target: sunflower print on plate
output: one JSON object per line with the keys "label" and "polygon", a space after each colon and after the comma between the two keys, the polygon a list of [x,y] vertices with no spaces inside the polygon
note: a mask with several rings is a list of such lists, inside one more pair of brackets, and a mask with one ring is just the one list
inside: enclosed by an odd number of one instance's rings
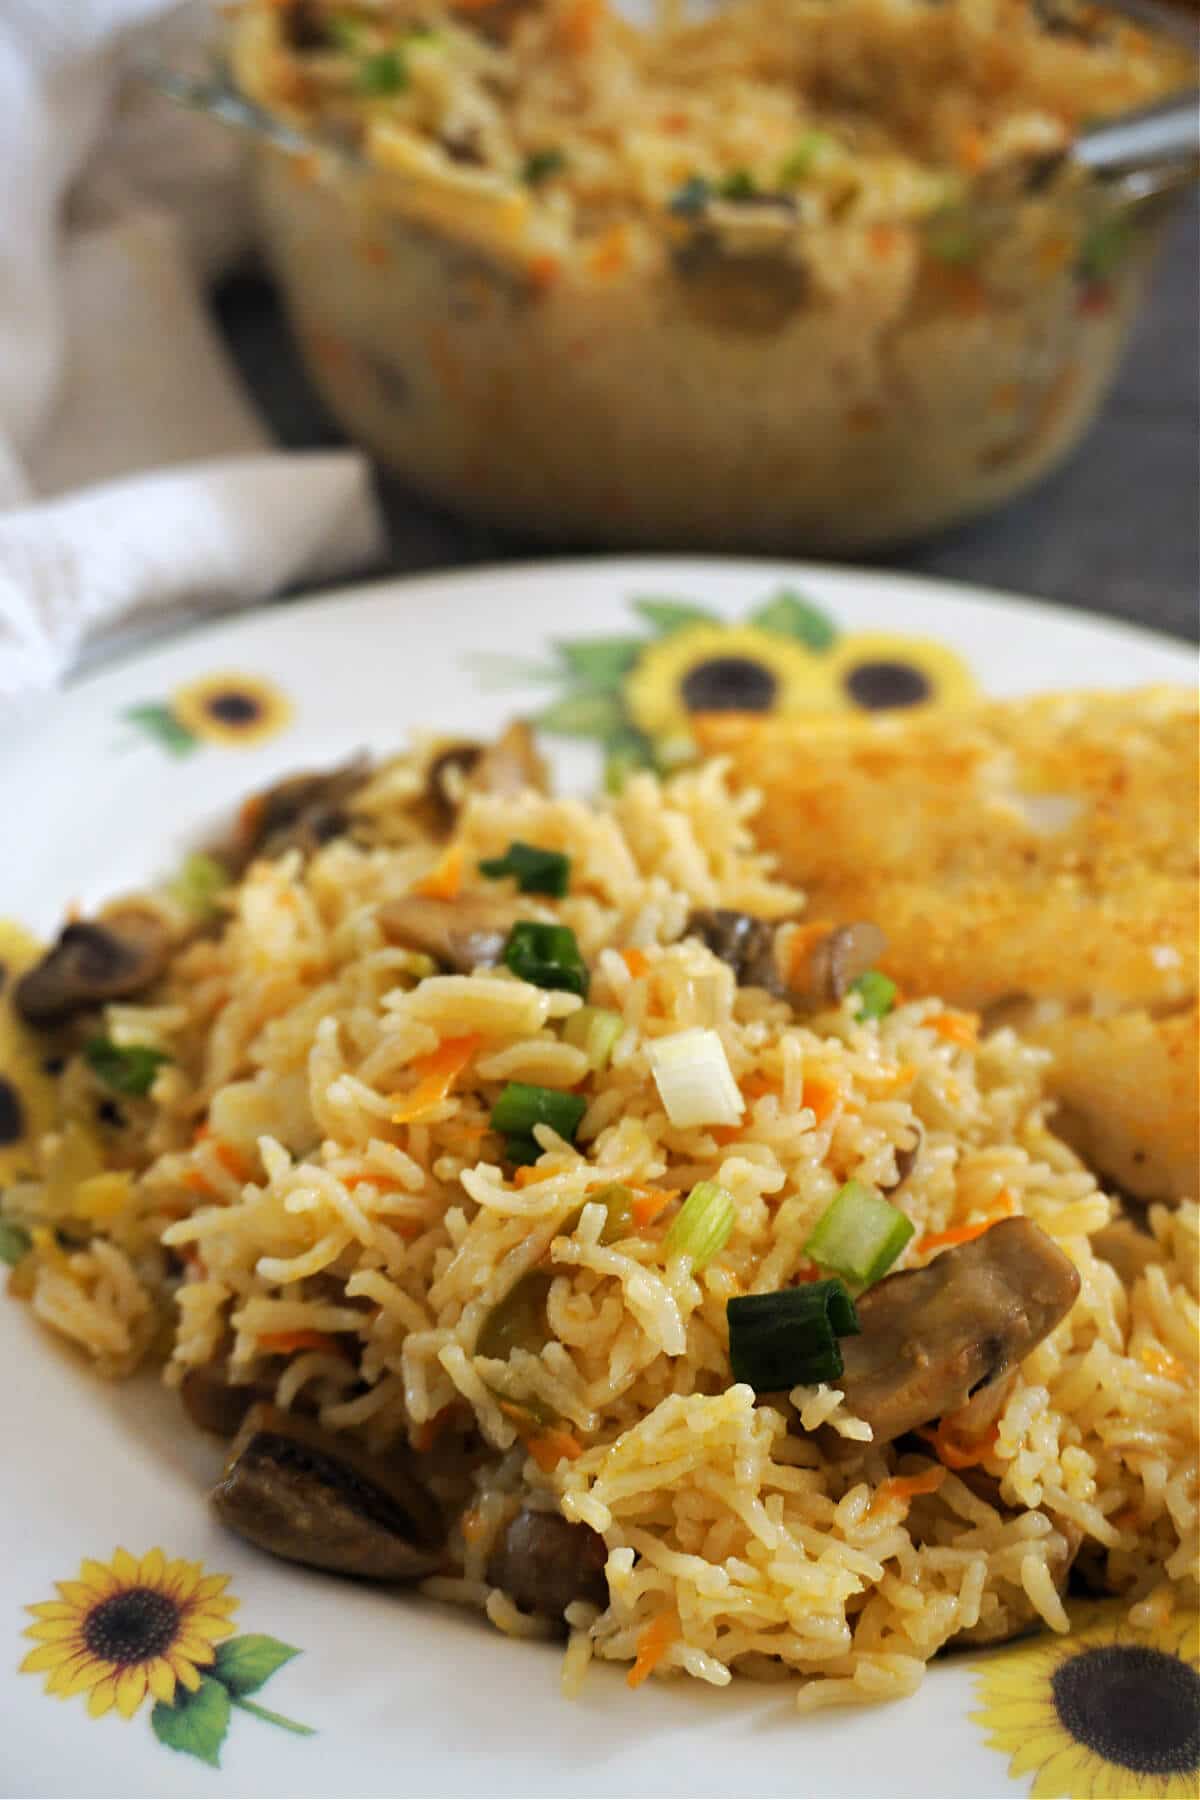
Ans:
{"label": "sunflower print on plate", "polygon": [[1068,1637],[1038,1639],[997,1652],[975,1666],[981,1707],[971,1718],[987,1729],[989,1744],[1010,1755],[1009,1772],[1014,1779],[1032,1779],[1031,1800],[1190,1800],[1200,1793],[1200,1629],[1195,1612],[1173,1612],[1164,1607],[1156,1622],[1141,1629],[1130,1624],[1126,1606],[1098,1605]]}
{"label": "sunflower print on plate", "polygon": [[187,756],[205,743],[228,748],[254,746],[284,730],[292,720],[292,704],[278,688],[264,678],[239,672],[223,671],[198,679],[176,690],[165,702],[146,702],[125,709],[122,717],[175,757]]}
{"label": "sunflower print on plate", "polygon": [[298,1735],[311,1736],[313,1730],[248,1698],[300,1651],[262,1633],[236,1636],[230,1617],[240,1603],[228,1590],[228,1575],[205,1573],[202,1564],[168,1558],[159,1547],[138,1558],[118,1547],[107,1564],[85,1558],[75,1579],[56,1582],[59,1598],[29,1605],[34,1621],[24,1633],[36,1643],[20,1664],[20,1672],[45,1675],[46,1692],[64,1699],[85,1695],[89,1714],[96,1719],[112,1712],[129,1721],[148,1697],[154,1702],[149,1721],[156,1737],[167,1747],[219,1767],[219,1753],[235,1708]]}
{"label": "sunflower print on plate", "polygon": [[728,711],[794,716],[850,709],[911,709],[964,702],[975,696],[975,682],[961,658],[937,641],[880,631],[840,633],[831,618],[804,595],[785,588],[767,598],[740,623],[729,623],[705,608],[680,598],[638,597],[631,604],[642,630],[622,636],[558,640],[554,665],[529,666],[504,657],[473,657],[474,667],[494,680],[556,682],[566,690],[532,720],[549,734],[596,740],[607,754],[609,785],[618,785],[626,770],[647,766],[667,770],[693,757],[692,715]]}

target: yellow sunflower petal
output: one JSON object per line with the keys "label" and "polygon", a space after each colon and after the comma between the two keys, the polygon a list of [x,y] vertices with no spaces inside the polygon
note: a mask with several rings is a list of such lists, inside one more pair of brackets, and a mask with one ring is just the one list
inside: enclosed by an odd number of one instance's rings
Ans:
{"label": "yellow sunflower petal", "polygon": [[[231,1579],[228,1575],[214,1574],[197,1581],[194,1590],[196,1598],[200,1600],[208,1600],[222,1594]],[[230,1595],[224,1604],[235,1606],[239,1603]]]}
{"label": "yellow sunflower petal", "polygon": [[166,1652],[163,1659],[173,1671],[181,1685],[190,1691],[198,1690],[202,1678],[190,1661],[178,1652],[176,1647]]}
{"label": "yellow sunflower petal", "polygon": [[215,1656],[215,1647],[208,1637],[185,1630],[172,1644],[172,1649],[193,1664],[206,1665],[212,1662]]}
{"label": "yellow sunflower petal", "polygon": [[86,1652],[57,1671],[47,1682],[47,1691],[54,1693],[65,1700],[88,1690],[115,1673],[114,1666],[108,1662],[97,1659]]}
{"label": "yellow sunflower petal", "polygon": [[1065,1734],[1056,1719],[1053,1728],[1038,1731],[1023,1741],[1012,1742],[1006,1733],[1004,1744],[1011,1751],[1010,1774],[1016,1777],[1040,1768],[1051,1754],[1064,1742]]}
{"label": "yellow sunflower petal", "polygon": [[281,691],[263,678],[236,672],[222,672],[203,678],[176,691],[169,700],[170,710],[179,725],[201,739],[230,746],[254,744],[284,729],[292,718],[292,705]]}
{"label": "yellow sunflower petal", "polygon": [[117,1676],[108,1676],[93,1687],[88,1704],[89,1714],[93,1717],[101,1717],[108,1713],[115,1703],[117,1686]]}
{"label": "yellow sunflower petal", "polygon": [[640,654],[624,685],[625,704],[634,723],[653,742],[689,740],[693,714],[726,710],[784,714],[828,711],[845,703],[830,678],[826,658],[809,650],[798,640],[751,625],[696,623],[652,643]]}
{"label": "yellow sunflower petal", "polygon": [[180,1601],[190,1597],[194,1593],[196,1584],[193,1570],[200,1566],[188,1563],[185,1559],[176,1558],[167,1561],[158,1582],[159,1589]]}
{"label": "yellow sunflower petal", "polygon": [[174,1698],[176,1687],[176,1675],[165,1658],[160,1657],[146,1667],[147,1685],[150,1693],[155,1700],[170,1705]]}
{"label": "yellow sunflower petal", "polygon": [[40,1645],[28,1652],[19,1666],[19,1672],[36,1673],[54,1669],[70,1659],[73,1653],[69,1645],[56,1643]]}
{"label": "yellow sunflower petal", "polygon": [[208,1636],[227,1636],[235,1629],[233,1622],[223,1613],[206,1609],[189,1610],[185,1612],[184,1625],[185,1630]]}
{"label": "yellow sunflower petal", "polygon": [[137,1587],[139,1565],[136,1557],[130,1555],[127,1549],[121,1548],[113,1551],[112,1568],[104,1573],[114,1575],[113,1587]]}
{"label": "yellow sunflower petal", "polygon": [[44,1602],[28,1604],[25,1610],[39,1619],[79,1619],[79,1608],[63,1601]]}
{"label": "yellow sunflower petal", "polygon": [[155,1547],[144,1555],[138,1569],[137,1579],[140,1584],[146,1586],[158,1586],[167,1563],[162,1548]]}
{"label": "yellow sunflower petal", "polygon": [[126,1719],[132,1718],[145,1697],[147,1690],[147,1670],[145,1664],[136,1664],[125,1669],[118,1678],[116,1689],[116,1706],[122,1717]]}
{"label": "yellow sunflower petal", "polygon": [[106,1596],[97,1589],[80,1580],[65,1580],[54,1583],[64,1602],[71,1605],[77,1613],[84,1613],[96,1604],[97,1600]]}
{"label": "yellow sunflower petal", "polygon": [[78,1639],[81,1623],[78,1616],[64,1619],[43,1620],[24,1628],[24,1635],[32,1639],[48,1643],[60,1643]]}
{"label": "yellow sunflower petal", "polygon": [[934,706],[960,706],[976,698],[976,684],[964,661],[940,641],[882,632],[856,632],[842,636],[827,657],[827,669],[842,704],[871,711],[901,708],[907,712]]}
{"label": "yellow sunflower petal", "polygon": [[[1042,1744],[1042,1762],[1036,1773],[1031,1792],[1039,1800],[1087,1800],[1098,1791],[1094,1785],[1095,1779],[1104,1773],[1106,1764],[1082,1746],[1070,1741],[1046,1757],[1046,1744]],[[1129,1772],[1125,1771],[1125,1781],[1129,1783]],[[1016,1772],[1010,1765],[1010,1772]]]}

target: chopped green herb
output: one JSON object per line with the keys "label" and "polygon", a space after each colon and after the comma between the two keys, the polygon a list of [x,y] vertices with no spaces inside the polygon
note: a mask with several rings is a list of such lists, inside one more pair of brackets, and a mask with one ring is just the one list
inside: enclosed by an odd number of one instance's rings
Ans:
{"label": "chopped green herb", "polygon": [[0,1260],[12,1268],[21,1261],[30,1250],[32,1241],[29,1232],[22,1226],[14,1222],[0,1219]]}
{"label": "chopped green herb", "polygon": [[521,178],[527,185],[536,186],[565,169],[567,161],[564,151],[554,148],[545,148],[531,153],[526,159],[522,167]]}
{"label": "chopped green herb", "polygon": [[735,201],[753,198],[759,192],[753,177],[747,169],[741,168],[732,172],[721,180],[716,191],[720,198]]}
{"label": "chopped green herb", "polygon": [[1131,242],[1132,232],[1128,219],[1117,213],[1098,222],[1085,236],[1080,249],[1076,265],[1077,275],[1090,282],[1102,282],[1110,278],[1127,253]]}
{"label": "chopped green herb", "polygon": [[689,218],[700,216],[705,210],[713,194],[712,184],[702,176],[692,176],[677,190],[668,203],[668,209],[674,216]]}
{"label": "chopped green herb", "polygon": [[858,1014],[859,1019],[882,1019],[894,1008],[898,991],[896,984],[879,970],[869,970],[850,984],[850,992],[856,995],[859,1001]]}
{"label": "chopped green herb", "polygon": [[521,893],[540,893],[561,898],[567,893],[570,868],[570,859],[560,852],[545,849],[519,841],[512,841],[502,857],[483,860],[478,865],[480,872],[492,880],[513,876],[516,880]]}
{"label": "chopped green herb", "polygon": [[396,49],[388,49],[363,58],[359,66],[356,83],[359,92],[373,96],[388,96],[404,91],[408,85],[408,71],[402,53]]}
{"label": "chopped green herb", "polygon": [[362,39],[362,22],[348,14],[336,14],[328,17],[324,22],[325,35],[335,47],[346,52],[355,53],[360,47]]}
{"label": "chopped green herb", "polygon": [[969,216],[962,211],[936,213],[925,226],[925,241],[930,253],[943,263],[954,266],[964,266],[976,259],[980,248],[978,233]]}
{"label": "chopped green herb", "polygon": [[169,1060],[164,1052],[145,1045],[118,1046],[106,1037],[96,1037],[88,1042],[83,1053],[88,1066],[101,1082],[115,1092],[127,1096],[138,1097],[148,1095],[160,1066]]}
{"label": "chopped green herb", "polygon": [[907,1215],[859,1181],[847,1181],[822,1216],[804,1246],[806,1255],[818,1264],[862,1288],[879,1280],[896,1260],[913,1235],[915,1227]]}
{"label": "chopped green herb", "polygon": [[508,1158],[515,1163],[535,1162],[542,1151],[533,1135],[533,1126],[545,1123],[567,1142],[572,1142],[586,1108],[587,1101],[580,1095],[524,1083],[511,1082],[506,1085],[496,1102],[490,1120],[492,1127],[506,1137]]}
{"label": "chopped green herb", "polygon": [[564,1022],[563,1037],[566,1042],[586,1053],[589,1069],[598,1073],[608,1066],[614,1048],[623,1032],[624,1024],[621,1014],[615,1011],[584,1005]]}
{"label": "chopped green herb", "polygon": [[726,1303],[733,1380],[750,1385],[757,1394],[836,1380],[843,1373],[844,1363],[838,1337],[857,1333],[861,1328],[851,1299],[840,1279],[827,1279],[774,1293],[736,1297]]}
{"label": "chopped green herb", "polygon": [[230,884],[229,872],[219,860],[204,852],[193,852],[186,857],[169,889],[171,895],[200,921],[210,919],[216,911],[215,899]]}
{"label": "chopped green herb", "polygon": [[817,130],[812,130],[805,133],[797,142],[789,154],[780,165],[778,177],[781,184],[794,184],[806,179],[832,142],[827,134]]}
{"label": "chopped green herb", "polygon": [[619,1241],[631,1234],[634,1221],[633,1207],[634,1195],[628,1187],[620,1183],[613,1183],[588,1195],[588,1203],[602,1204],[606,1212],[606,1222],[601,1234],[601,1242],[608,1244]]}
{"label": "chopped green herb", "polygon": [[504,964],[521,979],[546,989],[559,989],[577,994],[586,999],[589,986],[589,973],[580,953],[574,933],[569,927],[521,920],[511,930],[503,955]]}
{"label": "chopped green herb", "polygon": [[682,1251],[690,1257],[693,1269],[699,1271],[723,1249],[731,1234],[736,1216],[735,1203],[727,1190],[715,1182],[702,1181],[693,1188],[665,1236],[664,1245],[669,1253]]}

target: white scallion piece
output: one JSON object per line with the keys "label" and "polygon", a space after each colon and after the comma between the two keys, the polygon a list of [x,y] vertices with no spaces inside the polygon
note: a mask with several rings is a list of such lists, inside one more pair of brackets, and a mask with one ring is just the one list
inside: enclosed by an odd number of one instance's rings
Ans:
{"label": "white scallion piece", "polygon": [[745,1110],[745,1102],[733,1076],[721,1038],[714,1029],[694,1028],[657,1040],[650,1051],[653,1076],[669,1120],[676,1128],[738,1124]]}

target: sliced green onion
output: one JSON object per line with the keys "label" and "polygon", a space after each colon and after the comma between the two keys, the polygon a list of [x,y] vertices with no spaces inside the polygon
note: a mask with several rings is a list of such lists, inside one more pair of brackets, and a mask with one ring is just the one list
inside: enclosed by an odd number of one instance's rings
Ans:
{"label": "sliced green onion", "polygon": [[665,1236],[664,1245],[668,1252],[684,1252],[690,1257],[693,1269],[699,1271],[723,1249],[731,1234],[736,1216],[734,1200],[725,1188],[711,1181],[702,1181],[693,1188]]}
{"label": "sliced green onion", "polygon": [[915,1227],[907,1215],[860,1181],[847,1181],[821,1217],[804,1246],[805,1252],[813,1261],[861,1287],[877,1282],[896,1260],[913,1235]]}
{"label": "sliced green onion", "polygon": [[589,1069],[594,1072],[600,1072],[608,1066],[614,1049],[624,1029],[624,1022],[621,1014],[615,1011],[585,1005],[565,1021],[562,1034],[566,1042],[583,1051],[587,1057]]}
{"label": "sliced green onion", "polygon": [[562,853],[513,840],[502,857],[483,860],[478,865],[479,871],[490,879],[515,878],[520,892],[544,894],[560,898],[567,894],[571,860]]}
{"label": "sliced green onion", "polygon": [[712,184],[704,178],[693,175],[672,195],[667,208],[675,216],[689,218],[703,214],[713,194]]}
{"label": "sliced green onion", "polygon": [[567,159],[563,151],[556,148],[545,148],[533,152],[525,159],[521,172],[521,180],[528,185],[535,186],[561,172],[566,167]]}
{"label": "sliced green onion", "polygon": [[193,852],[186,857],[169,889],[170,895],[198,919],[207,921],[216,911],[215,900],[230,883],[229,871],[218,859],[204,852]]}
{"label": "sliced green onion", "polygon": [[14,1222],[0,1219],[0,1260],[12,1268],[25,1257],[32,1245],[30,1233],[22,1226]]}
{"label": "sliced green onion", "polygon": [[721,1038],[714,1029],[694,1028],[657,1040],[650,1048],[651,1069],[670,1123],[677,1128],[711,1125],[733,1125],[739,1123],[746,1105],[733,1076]]}
{"label": "sliced green onion", "polygon": [[101,1082],[115,1092],[128,1096],[140,1097],[148,1094],[160,1066],[169,1060],[164,1052],[145,1045],[119,1046],[103,1036],[88,1041],[83,1053],[88,1066]]}
{"label": "sliced green onion", "polygon": [[817,130],[807,131],[798,141],[779,167],[778,178],[782,184],[794,184],[806,178],[812,171],[816,163],[833,142],[827,134]]}
{"label": "sliced green onion", "polygon": [[831,1278],[774,1293],[736,1297],[727,1302],[731,1368],[735,1382],[749,1384],[757,1394],[836,1380],[843,1373],[844,1363],[838,1337],[857,1333],[861,1328],[851,1299],[841,1281]]}
{"label": "sliced green onion", "polygon": [[859,1004],[857,1011],[860,1019],[882,1019],[894,1008],[898,991],[896,984],[878,970],[868,970],[850,984],[850,992],[858,996]]}
{"label": "sliced green onion", "polygon": [[1132,229],[1127,218],[1120,213],[1098,221],[1086,235],[1079,250],[1076,266],[1077,273],[1088,282],[1103,282],[1112,276],[1129,250],[1132,238]]}
{"label": "sliced green onion", "polygon": [[514,1348],[521,1348],[536,1352],[544,1346],[550,1334],[546,1313],[546,1302],[553,1277],[547,1271],[534,1269],[527,1272],[489,1312],[478,1334],[475,1347],[477,1355],[506,1359]]}
{"label": "sliced green onion", "polygon": [[580,953],[574,933],[569,927],[525,921],[513,925],[503,955],[504,964],[521,979],[546,989],[559,989],[575,993],[586,999],[589,985],[589,973]]}
{"label": "sliced green onion", "polygon": [[330,15],[324,22],[325,34],[336,48],[349,52],[357,52],[361,44],[362,36],[362,26],[360,21],[348,14]]}
{"label": "sliced green onion", "polygon": [[358,92],[373,96],[386,96],[401,92],[407,88],[409,79],[408,70],[401,51],[394,49],[388,49],[363,58],[359,65],[356,81]]}
{"label": "sliced green onion", "polygon": [[525,1083],[509,1082],[504,1088],[493,1109],[490,1122],[493,1128],[507,1137],[509,1160],[520,1163],[536,1161],[542,1150],[533,1135],[534,1125],[546,1124],[568,1143],[573,1141],[587,1104],[584,1097],[571,1093]]}
{"label": "sliced green onion", "polygon": [[718,186],[717,193],[723,199],[738,201],[753,198],[759,191],[751,173],[746,168],[739,168],[722,179]]}

